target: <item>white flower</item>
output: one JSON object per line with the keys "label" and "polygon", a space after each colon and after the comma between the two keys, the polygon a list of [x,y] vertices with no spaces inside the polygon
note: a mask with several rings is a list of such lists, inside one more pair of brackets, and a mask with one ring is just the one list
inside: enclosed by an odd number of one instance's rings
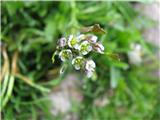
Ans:
{"label": "white flower", "polygon": [[131,44],[131,49],[134,50],[138,51],[142,50],[142,46],[139,44]]}
{"label": "white flower", "polygon": [[91,35],[87,35],[86,39],[90,42],[92,43],[96,43],[98,38],[97,36],[90,34]]}
{"label": "white flower", "polygon": [[66,38],[64,37],[63,37],[59,39],[58,42],[59,47],[63,47],[66,46],[67,42]]}
{"label": "white flower", "polygon": [[128,52],[128,57],[131,64],[139,65],[142,61],[142,57],[141,56],[142,52],[142,48],[140,44],[131,44],[131,49],[133,49]]}
{"label": "white flower", "polygon": [[67,60],[72,59],[72,54],[71,50],[67,49],[66,50],[62,50],[59,54],[59,56],[62,61],[66,61]]}
{"label": "white flower", "polygon": [[92,60],[87,60],[86,62],[85,69],[88,71],[94,71],[94,70],[96,66],[95,62]]}
{"label": "white flower", "polygon": [[77,57],[72,60],[72,64],[73,64],[76,70],[77,70],[81,69],[84,64],[84,58],[80,56]]}
{"label": "white flower", "polygon": [[90,60],[86,61],[85,67],[87,75],[88,78],[92,77],[94,73],[96,65],[94,61],[93,60]]}
{"label": "white flower", "polygon": [[102,43],[98,42],[96,44],[95,42],[93,49],[94,47],[94,50],[102,54],[105,52],[103,52],[104,50],[104,45],[103,47]]}
{"label": "white flower", "polygon": [[82,55],[85,55],[89,53],[92,49],[92,47],[88,41],[83,41],[80,45],[78,49]]}
{"label": "white flower", "polygon": [[68,46],[71,48],[79,49],[78,48],[79,45],[78,44],[80,40],[72,35],[70,35],[68,41]]}

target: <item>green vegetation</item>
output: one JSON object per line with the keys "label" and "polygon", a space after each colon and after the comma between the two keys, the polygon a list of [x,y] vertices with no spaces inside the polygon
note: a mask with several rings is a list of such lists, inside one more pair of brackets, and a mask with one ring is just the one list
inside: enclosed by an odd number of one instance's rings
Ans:
{"label": "green vegetation", "polygon": [[[56,116],[51,115],[50,108],[51,105],[47,96],[52,89],[60,84],[65,77],[66,76],[59,76],[59,71],[61,64],[58,58],[53,65],[51,58],[53,53],[56,49],[57,40],[62,36],[67,35],[76,31],[77,32],[83,27],[98,24],[106,31],[106,34],[98,37],[105,47],[105,55],[93,54],[92,56],[96,63],[97,78],[93,81],[84,77],[84,82],[85,88],[81,86],[81,91],[84,97],[83,102],[75,107],[72,112],[76,112],[81,120],[157,120],[160,113],[158,97],[158,78],[153,75],[152,71],[155,70],[158,65],[154,55],[157,48],[145,41],[142,36],[142,31],[155,24],[153,21],[137,12],[132,7],[133,3],[123,2],[42,2],[16,2],[1,2],[1,49],[2,56],[1,63],[2,70],[1,75],[1,111],[3,120],[25,120],[29,119],[33,120],[42,119],[46,120],[63,119],[62,115]],[[131,65],[127,56],[131,49],[130,47],[132,43],[136,43],[141,44],[143,51],[143,59],[141,65]],[[101,108],[94,105],[94,100],[103,96],[110,102]],[[118,53],[120,61],[116,60]]]}

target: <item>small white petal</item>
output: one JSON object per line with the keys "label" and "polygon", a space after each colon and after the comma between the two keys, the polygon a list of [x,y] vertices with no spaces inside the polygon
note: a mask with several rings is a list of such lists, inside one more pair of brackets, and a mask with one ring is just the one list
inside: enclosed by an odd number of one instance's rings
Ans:
{"label": "small white petal", "polygon": [[73,35],[70,35],[69,38],[69,40],[72,40],[73,39]]}
{"label": "small white petal", "polygon": [[89,44],[89,42],[88,41],[84,41],[80,44],[84,45],[82,44],[86,45],[84,44]]}
{"label": "small white petal", "polygon": [[62,62],[63,61],[65,60],[63,59],[62,56],[63,51],[62,50],[59,54],[59,56]]}
{"label": "small white petal", "polygon": [[74,37],[73,35],[70,35],[68,41],[68,46],[71,48],[79,49],[78,48],[79,39]]}
{"label": "small white petal", "polygon": [[136,44],[135,46],[135,50],[140,51],[142,47],[140,44]]}
{"label": "small white petal", "polygon": [[90,78],[93,76],[94,72],[92,71],[87,71],[86,74],[87,72],[87,77]]}
{"label": "small white petal", "polygon": [[95,49],[98,50],[96,51],[102,54],[105,53],[99,48]]}
{"label": "small white petal", "polygon": [[77,37],[79,41],[84,39],[85,37],[85,35],[83,34],[81,34]]}
{"label": "small white petal", "polygon": [[71,41],[73,39],[73,35],[70,35],[68,41],[68,45],[71,49],[72,48]]}
{"label": "small white petal", "polygon": [[82,54],[83,55],[87,55],[88,52],[87,51],[83,51]]}
{"label": "small white petal", "polygon": [[93,60],[90,60],[86,61],[86,66],[85,67],[87,71],[94,71],[94,70],[96,66],[95,62]]}
{"label": "small white petal", "polygon": [[92,43],[96,43],[97,41],[97,39],[98,37],[94,35],[92,35],[91,39],[90,39]]}
{"label": "small white petal", "polygon": [[137,50],[138,51],[142,49],[142,46],[140,44],[136,43],[132,43],[130,47],[132,50]]}
{"label": "small white petal", "polygon": [[70,42],[71,41],[68,41],[68,45],[71,49],[72,47],[72,46]]}
{"label": "small white petal", "polygon": [[89,52],[92,51],[92,46],[89,46],[88,49]]}
{"label": "small white petal", "polygon": [[99,47],[103,52],[104,50],[104,45],[103,47],[102,43],[98,43]]}
{"label": "small white petal", "polygon": [[88,34],[86,38],[89,42],[93,43],[96,43],[98,38],[97,36],[90,34],[89,35]]}
{"label": "small white petal", "polygon": [[75,49],[79,49],[79,45],[77,44],[75,45],[74,46]]}
{"label": "small white petal", "polygon": [[72,65],[74,65],[75,61],[75,57],[72,61]]}
{"label": "small white petal", "polygon": [[61,61],[65,62],[63,61],[67,60],[62,56],[60,57]]}
{"label": "small white petal", "polygon": [[102,54],[105,52],[103,52],[104,50],[104,45],[103,47],[102,43],[95,43],[94,50]]}
{"label": "small white petal", "polygon": [[79,59],[83,59],[83,57],[79,56],[75,58]]}
{"label": "small white petal", "polygon": [[76,65],[75,64],[75,69],[78,70],[80,70],[80,66]]}

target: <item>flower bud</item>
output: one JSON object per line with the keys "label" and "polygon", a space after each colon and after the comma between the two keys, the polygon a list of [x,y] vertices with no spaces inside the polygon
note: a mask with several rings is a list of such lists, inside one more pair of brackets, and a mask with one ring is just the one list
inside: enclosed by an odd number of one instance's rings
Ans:
{"label": "flower bud", "polygon": [[87,35],[86,40],[87,40],[91,43],[96,43],[97,41],[97,36],[90,34],[91,35]]}
{"label": "flower bud", "polygon": [[94,61],[93,60],[89,60],[87,61],[86,62],[85,67],[87,75],[88,78],[92,77],[94,74],[95,69],[96,65]]}
{"label": "flower bud", "polygon": [[67,45],[67,41],[65,37],[63,37],[59,39],[58,42],[59,47],[63,48],[63,47]]}
{"label": "flower bud", "polygon": [[93,47],[93,49],[97,52],[101,53],[102,55],[104,52],[104,45],[103,47],[102,43],[98,42],[99,43],[95,43]]}

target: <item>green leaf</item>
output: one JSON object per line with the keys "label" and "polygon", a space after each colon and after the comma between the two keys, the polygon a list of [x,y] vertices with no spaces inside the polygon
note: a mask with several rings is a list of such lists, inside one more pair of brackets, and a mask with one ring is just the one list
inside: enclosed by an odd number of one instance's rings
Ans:
{"label": "green leaf", "polygon": [[12,1],[8,2],[5,2],[6,7],[8,11],[8,12],[11,16],[15,14],[19,9],[23,8],[24,5],[22,1],[10,2]]}
{"label": "green leaf", "polygon": [[89,27],[85,27],[81,29],[81,32],[91,32],[96,33],[105,34],[106,33],[104,29],[100,27],[100,25],[99,24],[95,24],[95,25]]}
{"label": "green leaf", "polygon": [[126,63],[118,61],[117,63],[117,61],[113,61],[112,64],[113,66],[124,69],[125,70],[129,68],[129,65]]}
{"label": "green leaf", "polygon": [[106,55],[113,60],[120,61],[120,58],[118,54],[108,52],[104,54]]}

